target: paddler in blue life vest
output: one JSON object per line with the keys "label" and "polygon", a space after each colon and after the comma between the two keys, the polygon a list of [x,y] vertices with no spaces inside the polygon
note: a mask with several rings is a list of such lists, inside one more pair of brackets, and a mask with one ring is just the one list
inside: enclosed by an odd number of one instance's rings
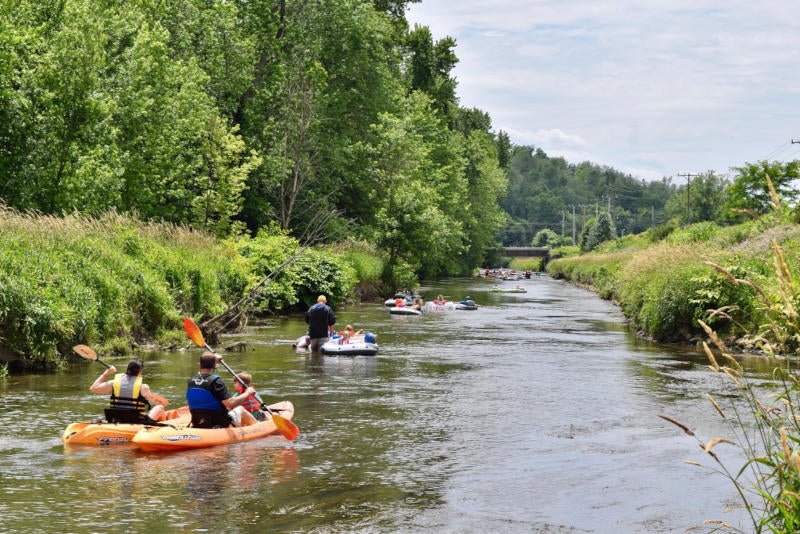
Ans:
{"label": "paddler in blue life vest", "polygon": [[[106,411],[106,418],[109,422],[124,423],[141,423],[145,424],[154,423],[165,419],[164,407],[169,404],[168,400],[161,396],[152,393],[148,385],[142,382],[143,360],[136,358],[129,362],[125,373],[116,375],[112,380],[104,381],[108,375],[116,373],[116,368],[112,365],[100,375],[90,387],[91,392],[97,394],[111,394],[110,407]],[[156,406],[149,410],[151,403]]]}
{"label": "paddler in blue life vest", "polygon": [[225,428],[231,426],[246,426],[257,423],[256,419],[241,406],[257,391],[251,386],[238,396],[232,397],[227,388],[222,378],[214,373],[216,366],[223,356],[207,351],[200,357],[200,366],[199,373],[188,380],[186,396],[192,419],[191,426],[197,428]]}

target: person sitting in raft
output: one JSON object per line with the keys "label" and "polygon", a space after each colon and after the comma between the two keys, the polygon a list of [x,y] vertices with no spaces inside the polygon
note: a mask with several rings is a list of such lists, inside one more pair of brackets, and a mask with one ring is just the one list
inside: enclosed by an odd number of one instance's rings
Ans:
{"label": "person sitting in raft", "polygon": [[463,300],[458,303],[471,307],[477,307],[478,305],[472,300],[470,296],[466,296],[464,300]]}
{"label": "person sitting in raft", "polygon": [[412,308],[420,311],[423,305],[423,301],[420,297],[416,297],[413,301]]}
{"label": "person sitting in raft", "polygon": [[[153,394],[148,385],[142,382],[143,360],[136,358],[129,362],[125,373],[116,375],[113,380],[104,381],[107,375],[116,373],[116,368],[112,365],[100,375],[90,387],[91,392],[97,394],[110,394],[110,406],[105,413],[108,422],[117,423],[152,424],[165,419],[164,407],[170,403],[162,396]],[[151,403],[155,405],[150,409]]]}
{"label": "person sitting in raft", "polygon": [[401,298],[399,298],[395,300],[395,307],[403,307],[404,305],[404,300]]}
{"label": "person sitting in raft", "polygon": [[[257,421],[263,421],[267,418],[260,408],[260,405],[254,396],[249,396],[241,407],[251,414]],[[242,372],[237,375],[242,382],[238,380],[234,380],[235,389],[239,395],[245,393],[247,387],[251,386],[252,378],[251,374],[247,372]],[[242,385],[243,381],[246,387]]]}
{"label": "person sitting in raft", "polygon": [[223,380],[213,372],[222,357],[206,350],[200,358],[200,366],[199,373],[193,377],[188,379],[186,397],[192,418],[191,426],[197,428],[225,428],[231,426],[248,426],[257,422],[255,418],[241,406],[257,391],[253,387],[249,387],[241,394],[235,397],[231,396]]}
{"label": "person sitting in raft", "polygon": [[445,300],[441,294],[439,294],[435,300],[434,299],[433,303],[438,306],[443,306],[445,305],[447,301]]}

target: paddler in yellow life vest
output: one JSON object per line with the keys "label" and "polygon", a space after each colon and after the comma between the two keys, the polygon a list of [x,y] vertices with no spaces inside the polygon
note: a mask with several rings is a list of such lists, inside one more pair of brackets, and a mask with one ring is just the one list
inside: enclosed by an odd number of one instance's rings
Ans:
{"label": "paddler in yellow life vest", "polygon": [[[145,424],[157,422],[165,419],[164,406],[170,404],[166,398],[152,393],[148,385],[142,382],[143,360],[136,358],[130,361],[124,374],[118,374],[111,380],[104,381],[107,376],[116,372],[115,366],[111,366],[102,373],[95,381],[90,388],[91,392],[97,394],[110,394],[110,406],[106,411],[106,418],[109,422],[124,423],[140,423]],[[148,411],[152,402],[155,406]]]}

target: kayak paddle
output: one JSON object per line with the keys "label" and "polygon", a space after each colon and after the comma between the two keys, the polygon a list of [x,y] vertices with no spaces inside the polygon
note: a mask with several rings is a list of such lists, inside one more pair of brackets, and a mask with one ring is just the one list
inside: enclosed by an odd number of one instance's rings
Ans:
{"label": "kayak paddle", "polygon": [[[272,411],[263,401],[258,393],[254,393],[254,397],[260,403],[260,407],[271,415],[274,423],[279,431],[287,440],[292,441],[298,437],[299,433],[299,429],[295,424]],[[205,343],[202,333],[197,325],[192,319],[188,317],[184,319],[184,329],[191,340],[197,345],[216,355],[219,354]],[[220,360],[224,367],[232,374],[234,378],[246,388],[248,387],[228,365],[224,360]]]}
{"label": "kayak paddle", "polygon": [[105,366],[106,368],[110,368],[111,366],[102,361],[98,356],[94,350],[89,347],[85,345],[77,345],[72,348],[77,354],[86,359],[93,360],[98,362]]}

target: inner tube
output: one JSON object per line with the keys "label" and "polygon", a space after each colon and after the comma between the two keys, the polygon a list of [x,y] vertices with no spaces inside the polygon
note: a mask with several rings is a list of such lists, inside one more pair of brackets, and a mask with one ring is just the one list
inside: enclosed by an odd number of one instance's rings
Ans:
{"label": "inner tube", "polygon": [[446,302],[445,304],[441,305],[434,304],[434,303],[430,301],[425,304],[425,311],[436,312],[451,311],[457,308],[454,302]]}
{"label": "inner tube", "polygon": [[475,305],[470,305],[462,303],[458,303],[456,304],[455,305],[455,309],[458,310],[477,310],[479,306]]}
{"label": "inner tube", "polygon": [[321,352],[326,355],[375,355],[378,351],[378,345],[375,343],[368,343],[363,338],[352,340],[348,343],[344,344],[340,344],[338,339],[329,341],[325,343],[321,346]]}
{"label": "inner tube", "polygon": [[405,307],[391,307],[389,311],[390,314],[399,315],[421,315],[423,314],[422,310],[418,310],[409,306],[408,307],[404,306]]}

